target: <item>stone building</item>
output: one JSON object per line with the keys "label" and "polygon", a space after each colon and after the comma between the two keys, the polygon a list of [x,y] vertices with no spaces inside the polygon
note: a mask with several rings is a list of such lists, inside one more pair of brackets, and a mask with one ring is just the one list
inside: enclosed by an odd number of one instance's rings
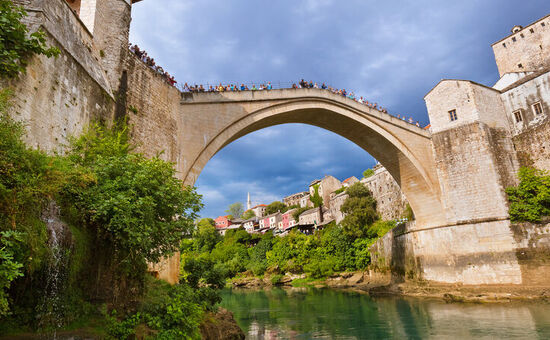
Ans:
{"label": "stone building", "polygon": [[348,187],[358,182],[359,182],[359,178],[358,180],[357,177],[353,176],[348,178],[343,181],[342,182],[342,186],[347,187]]}
{"label": "stone building", "polygon": [[314,195],[315,190],[315,186],[319,185],[318,186],[318,190],[319,194],[323,200],[323,203],[327,208],[330,207],[330,194],[336,190],[341,188],[342,184],[339,180],[332,176],[328,175],[323,178],[324,179],[312,181],[309,187],[309,192],[311,196]]}
{"label": "stone building", "polygon": [[267,205],[263,204],[261,204],[254,206],[251,210],[254,212],[255,216],[260,218],[264,216],[265,216],[266,208],[267,210]]}
{"label": "stone building", "polygon": [[303,226],[306,225],[312,225],[314,226],[319,224],[322,223],[322,218],[321,209],[319,208],[313,208],[304,212],[299,216],[299,220],[298,224]]}
{"label": "stone building", "polygon": [[329,211],[330,211],[331,218],[338,224],[343,220],[344,216],[345,215],[341,212],[341,208],[345,201],[349,196],[347,193],[343,192],[336,194],[331,194],[330,205]]}
{"label": "stone building", "polygon": [[361,181],[371,192],[377,203],[377,211],[382,219],[387,220],[392,220],[399,219],[405,210],[408,203],[398,184],[385,168],[379,163],[373,167],[374,173],[372,176],[362,179]]}
{"label": "stone building", "polygon": [[301,205],[306,202],[306,201],[302,199],[307,198],[308,201],[309,199],[309,192],[299,192],[294,194],[287,196],[283,198],[283,203],[287,206],[297,206],[304,207],[307,205]]}

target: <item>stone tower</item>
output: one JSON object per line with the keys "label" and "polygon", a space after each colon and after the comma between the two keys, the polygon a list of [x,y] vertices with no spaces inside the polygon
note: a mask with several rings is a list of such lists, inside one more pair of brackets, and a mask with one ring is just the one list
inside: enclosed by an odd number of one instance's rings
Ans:
{"label": "stone tower", "polygon": [[252,206],[250,197],[250,193],[248,191],[247,204],[247,210],[250,210]]}

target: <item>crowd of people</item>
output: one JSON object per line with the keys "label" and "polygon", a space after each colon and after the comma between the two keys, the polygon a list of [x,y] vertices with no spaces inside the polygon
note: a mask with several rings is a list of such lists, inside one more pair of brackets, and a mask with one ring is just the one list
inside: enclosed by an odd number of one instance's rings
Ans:
{"label": "crowd of people", "polygon": [[147,55],[147,52],[140,49],[137,44],[133,45],[129,44],[130,51],[134,53],[137,57],[149,67],[159,74],[167,83],[173,86],[176,86],[177,82],[173,77],[160,66],[156,64],[155,60]]}
{"label": "crowd of people", "polygon": [[[206,92],[220,92],[243,91],[250,91],[273,90],[271,82],[258,85],[252,84],[250,87],[244,83],[223,85],[221,82],[219,85],[190,85],[187,83],[180,87],[181,92],[201,93]],[[316,88],[329,91],[348,98],[384,113],[388,114],[387,109],[380,106],[376,103],[370,102],[361,96],[357,97],[353,91],[348,92],[346,89],[339,89],[328,86],[324,83],[320,85],[311,81],[306,81],[302,78],[298,83],[294,83],[289,87],[294,89],[307,88]],[[147,55],[147,52],[143,51],[136,45],[129,44],[130,49],[139,59],[156,72],[163,77],[166,82],[175,87],[177,82],[168,72],[164,71],[162,67],[156,65],[155,60]],[[420,124],[411,117],[407,118],[398,114],[396,117],[401,120],[420,127]],[[283,85],[279,88],[285,88]]]}
{"label": "crowd of people", "polygon": [[[181,88],[182,92],[200,93],[209,92],[222,92],[245,91],[273,90],[272,82],[268,82],[257,86],[253,83],[249,86],[243,83],[239,85],[237,84],[232,84],[224,85],[221,83],[218,85],[190,85],[186,82]],[[311,81],[306,81],[303,79],[297,83],[293,83],[290,87],[281,86],[278,88],[291,88],[295,89],[308,88],[316,88],[330,91],[331,92],[348,98],[384,113],[388,114],[387,109],[378,105],[378,103],[370,102],[361,96],[356,96],[353,91],[349,92],[345,89],[338,89],[328,86],[324,82],[320,85]],[[405,115],[402,116],[398,114],[396,117],[401,120],[420,127],[420,123],[411,117],[407,119]]]}

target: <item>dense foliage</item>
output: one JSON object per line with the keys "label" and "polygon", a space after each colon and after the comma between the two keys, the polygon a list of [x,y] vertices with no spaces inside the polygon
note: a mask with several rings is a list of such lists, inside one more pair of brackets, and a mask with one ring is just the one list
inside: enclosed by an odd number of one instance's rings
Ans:
{"label": "dense foliage", "polygon": [[149,158],[131,151],[126,128],[107,129],[99,125],[94,125],[83,135],[72,142],[68,157],[74,170],[69,183],[65,186],[61,196],[64,204],[69,205],[77,216],[78,220],[94,230],[98,241],[113,251],[112,256],[130,270],[145,262],[157,262],[164,256],[172,254],[179,246],[179,242],[183,236],[190,233],[194,225],[193,221],[201,207],[200,197],[192,187],[183,189],[183,183],[175,177],[175,171],[173,165],[157,157]]}
{"label": "dense foliage", "polygon": [[14,261],[14,249],[21,240],[20,234],[12,231],[2,231],[0,234],[0,317],[4,316],[9,313],[9,307],[8,296],[6,291],[10,286],[13,280],[23,275],[22,269],[23,265],[21,263]]}
{"label": "dense foliage", "polygon": [[41,54],[50,57],[59,55],[60,51],[56,48],[47,46],[44,32],[40,30],[31,34],[26,26],[21,21],[27,14],[23,8],[15,5],[11,0],[0,0],[0,75],[3,77],[14,78],[21,72],[25,71],[29,59],[32,55]]}
{"label": "dense foliage", "polygon": [[230,218],[239,218],[243,215],[244,211],[243,204],[239,202],[237,202],[232,204],[231,204],[225,212],[229,214],[230,216]]}
{"label": "dense foliage", "polygon": [[519,171],[520,184],[516,187],[511,187],[506,189],[510,205],[509,213],[512,220],[519,222],[524,221],[537,222],[541,221],[541,217],[550,216],[550,175],[545,171],[526,167],[522,167]]}
{"label": "dense foliage", "polygon": [[266,215],[274,214],[275,213],[279,212],[283,213],[287,211],[288,209],[288,207],[283,203],[279,201],[275,201],[266,206]]}
{"label": "dense foliage", "polygon": [[310,196],[310,200],[314,205],[314,207],[319,207],[323,205],[323,199],[320,195],[319,192],[319,188],[320,184],[313,185],[314,191],[313,195]]}
{"label": "dense foliage", "polygon": [[255,214],[253,210],[248,210],[244,212],[242,216],[242,219],[246,220],[251,218],[255,217]]}
{"label": "dense foliage", "polygon": [[357,237],[346,234],[342,227],[332,224],[311,236],[307,236],[297,231],[293,231],[284,237],[276,237],[269,233],[263,235],[249,234],[244,229],[229,230],[219,243],[215,245],[211,252],[203,250],[195,245],[204,243],[202,236],[197,233],[193,241],[184,248],[182,257],[185,273],[192,274],[187,263],[194,262],[197,258],[212,262],[213,267],[219,268],[218,275],[233,277],[240,273],[249,272],[257,276],[267,273],[273,276],[280,273],[304,273],[317,278],[327,276],[340,271],[351,271],[364,269],[370,262],[369,246],[379,237],[395,226],[393,222],[376,221],[369,227],[371,238]]}
{"label": "dense foliage", "polygon": [[365,237],[369,238],[375,236],[376,233],[370,230],[370,226],[378,219],[378,215],[376,211],[376,202],[368,188],[359,182],[347,188],[346,192],[349,196],[341,207],[341,211],[346,214],[341,223],[344,233],[351,237]]}
{"label": "dense foliage", "polygon": [[[150,159],[132,152],[124,125],[109,129],[95,124],[81,137],[73,140],[64,156],[52,155],[27,147],[23,141],[24,127],[6,115],[8,94],[3,90],[0,95],[0,329],[6,330],[6,325],[20,325],[47,328],[50,321],[44,313],[53,309],[61,317],[54,322],[71,322],[97,310],[90,306],[91,299],[107,302],[112,306],[138,306],[138,313],[127,314],[123,309],[117,318],[108,312],[109,332],[116,339],[132,335],[138,323],[153,331],[158,339],[186,338],[199,338],[198,327],[205,312],[213,309],[219,298],[217,291],[223,281],[207,263],[195,264],[193,277],[189,277],[179,285],[162,288],[162,297],[149,301],[147,297],[154,293],[147,288],[155,290],[159,283],[147,284],[146,262],[155,261],[179,249],[181,239],[190,234],[196,214],[201,206],[200,197],[193,188],[184,188],[182,182],[175,178],[172,164],[155,157]],[[71,224],[69,234],[70,243],[63,251],[68,258],[63,274],[63,291],[59,291],[53,307],[45,300],[52,253],[48,245],[48,234],[42,215],[45,208],[52,201],[57,201],[61,211],[61,217]],[[199,248],[209,251],[221,239],[208,228],[202,238],[205,242]],[[145,302],[139,303],[142,294],[146,295]],[[205,223],[212,228],[212,221],[208,219]]]}
{"label": "dense foliage", "polygon": [[7,115],[8,106],[9,90],[0,90],[0,307],[0,317],[8,312],[8,298],[6,291],[14,280],[23,272],[31,276],[44,266],[44,260],[47,256],[48,250],[46,246],[47,236],[44,224],[40,220],[40,215],[46,201],[57,193],[61,186],[65,177],[63,172],[58,169],[63,168],[62,164],[54,158],[48,156],[41,152],[29,148],[23,143],[24,128],[22,124],[15,121]]}
{"label": "dense foliage", "polygon": [[375,172],[374,171],[373,169],[368,169],[366,170],[362,173],[363,177],[363,178],[367,178],[373,176]]}

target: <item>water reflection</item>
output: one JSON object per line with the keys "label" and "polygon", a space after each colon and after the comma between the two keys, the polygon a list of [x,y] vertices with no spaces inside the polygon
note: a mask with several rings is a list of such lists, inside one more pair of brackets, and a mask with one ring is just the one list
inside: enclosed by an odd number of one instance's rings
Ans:
{"label": "water reflection", "polygon": [[235,317],[250,339],[431,339],[550,339],[550,305],[543,303],[470,304],[447,304],[441,301],[421,299],[408,299],[391,297],[373,298],[363,294],[330,290],[300,289],[273,289],[264,291],[234,290],[224,292],[222,306],[234,312]]}

